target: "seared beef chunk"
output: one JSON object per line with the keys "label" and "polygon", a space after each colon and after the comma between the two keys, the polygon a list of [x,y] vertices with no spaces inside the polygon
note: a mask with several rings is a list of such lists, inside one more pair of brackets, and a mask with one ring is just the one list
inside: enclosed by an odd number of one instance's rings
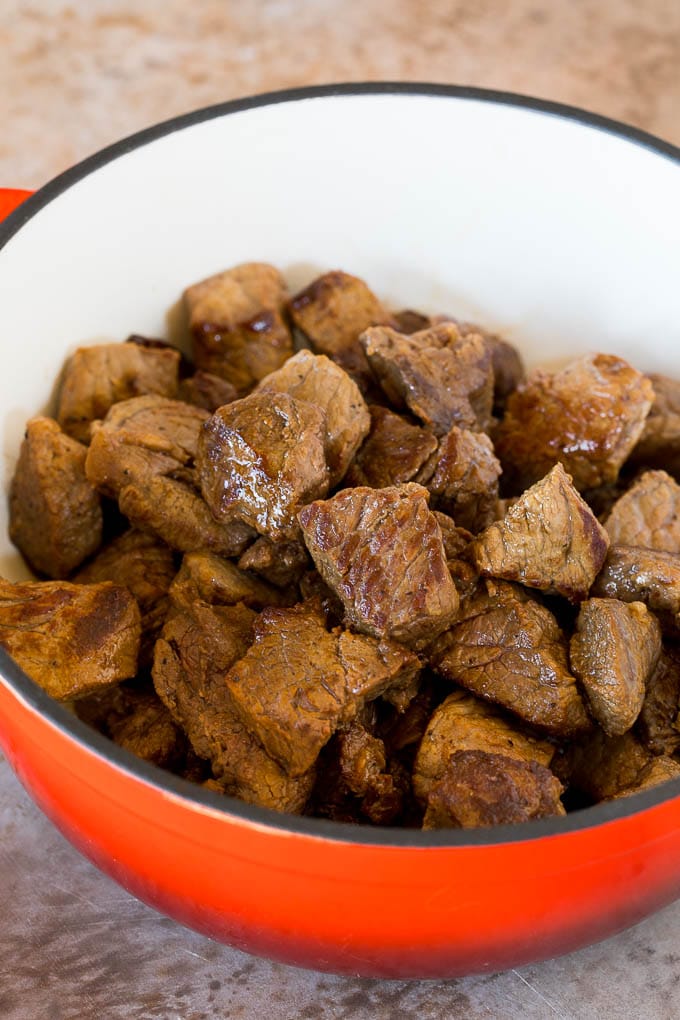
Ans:
{"label": "seared beef chunk", "polygon": [[388,767],[384,743],[369,732],[357,719],[335,735],[324,750],[317,787],[313,796],[315,813],[342,820],[343,815],[355,815],[357,821],[368,821],[380,825],[393,824],[402,811],[404,791],[400,782],[401,776],[393,774]]}
{"label": "seared beef chunk", "polygon": [[591,595],[607,597],[627,602],[643,601],[658,617],[663,630],[675,636],[680,630],[680,554],[627,545],[611,545],[603,567],[591,589]]}
{"label": "seared beef chunk", "polygon": [[418,477],[418,481],[425,485],[432,494],[432,506],[452,517],[457,525],[476,533],[483,530],[496,519],[498,496],[498,481],[501,471],[500,464],[494,455],[492,442],[486,434],[467,430],[455,426],[440,441],[439,448]]}
{"label": "seared beef chunk", "polygon": [[650,471],[642,474],[630,488],[614,505],[605,522],[605,526],[612,543],[643,547],[680,554],[680,486],[664,471]]}
{"label": "seared beef chunk", "polygon": [[457,526],[451,517],[435,509],[433,513],[440,527],[446,557],[447,561],[456,560],[467,555],[474,537],[467,529]]}
{"label": "seared beef chunk", "polygon": [[555,374],[538,370],[508,398],[506,412],[494,435],[496,452],[501,461],[509,489],[518,493],[539,479],[559,461],[572,476],[576,489],[584,490],[615,481],[622,465],[640,437],[653,397],[653,390],[648,380],[620,358],[603,354],[582,357]]}
{"label": "seared beef chunk", "polygon": [[242,554],[238,562],[239,568],[255,572],[271,584],[283,589],[296,584],[311,564],[306,548],[302,542],[295,539],[275,542],[266,536],[261,536]]}
{"label": "seared beef chunk", "polygon": [[562,595],[574,602],[585,598],[604,561],[609,543],[607,534],[583,499],[578,494],[561,464],[556,464],[546,477],[526,491],[509,509],[502,520],[490,525],[479,537],[472,547],[477,567],[482,574],[520,582],[548,593]]}
{"label": "seared beef chunk", "polygon": [[289,308],[294,325],[302,332],[316,352],[327,355],[352,375],[363,390],[370,383],[371,375],[363,350],[358,341],[359,335],[370,326],[389,321],[390,315],[362,280],[341,271],[331,271],[318,278],[291,299]]}
{"label": "seared beef chunk", "polygon": [[259,384],[258,392],[284,392],[296,400],[305,401],[316,406],[325,415],[325,453],[330,475],[330,486],[334,487],[344,476],[350,463],[370,428],[370,419],[367,407],[359,389],[351,377],[340,367],[323,355],[317,356],[303,349]]}
{"label": "seared beef chunk", "polygon": [[424,803],[433,786],[440,780],[446,771],[451,754],[458,751],[481,751],[500,754],[524,761],[535,761],[548,767],[555,749],[550,742],[522,731],[517,723],[507,719],[494,707],[463,691],[454,691],[433,713],[422,738],[414,763],[413,778],[414,793]]}
{"label": "seared beef chunk", "polygon": [[570,737],[587,730],[590,724],[573,675],[569,672],[565,639],[552,613],[512,585],[487,582],[479,594],[463,603],[459,621],[431,647],[430,656],[431,665],[442,676],[466,688],[481,697],[505,707],[529,723],[552,735]]}
{"label": "seared beef chunk", "polygon": [[195,479],[194,463],[201,424],[210,416],[201,409],[182,402],[156,397],[140,397],[115,404],[104,421],[93,425],[93,435],[86,461],[86,476],[103,494],[117,498],[121,512],[140,530],[150,531],[178,551],[208,550],[227,556],[240,555],[254,533],[239,521],[223,524],[216,521],[194,487]]}
{"label": "seared beef chunk", "polygon": [[614,599],[593,598],[582,603],[570,647],[571,667],[584,688],[593,716],[608,736],[618,736],[630,729],[640,713],[644,699],[647,683],[657,664],[661,650],[661,632],[657,621],[642,602],[634,602],[627,604]]}
{"label": "seared beef chunk", "polygon": [[680,777],[680,762],[665,756],[653,757],[631,732],[617,737],[607,737],[599,728],[584,742],[572,746],[568,751],[571,784],[587,794],[593,801],[601,801],[636,793],[671,779]]}
{"label": "seared beef chunk", "polygon": [[303,603],[289,609],[266,609],[255,624],[255,643],[229,672],[226,682],[243,721],[270,753],[292,777],[302,775],[312,767],[321,749],[341,724],[351,721],[365,702],[377,698],[391,687],[405,685],[420,668],[419,659],[405,648],[388,641],[379,642],[371,638],[346,632],[328,632],[323,614],[316,603]]}
{"label": "seared beef chunk", "polygon": [[490,425],[493,393],[493,374],[490,352],[480,335],[471,335],[463,339],[454,323],[444,323],[407,337],[388,327],[376,327],[366,330],[360,338],[371,368],[388,398],[398,408],[406,407],[438,436],[444,435],[455,425],[472,429],[486,429]]}
{"label": "seared beef chunk", "polygon": [[376,637],[388,637],[416,648],[422,647],[445,629],[455,617],[459,598],[447,567],[439,525],[427,506],[428,493],[421,486],[410,484],[376,490],[364,487],[343,490],[331,499],[312,503],[301,511],[299,517],[305,542],[322,577],[344,603],[348,624]]}
{"label": "seared beef chunk", "polygon": [[234,605],[240,602],[252,609],[261,609],[269,605],[278,605],[284,601],[281,592],[242,570],[229,561],[210,553],[186,553],[179,571],[170,586],[170,595],[173,605],[177,607],[190,606],[193,601],[200,601],[213,605]]}
{"label": "seared beef chunk", "polygon": [[98,689],[135,675],[140,641],[140,614],[136,601],[127,589],[108,582],[86,586],[64,582],[30,582],[15,584],[0,579],[0,643],[34,681],[56,700],[69,700],[89,694]]}
{"label": "seared beef chunk", "polygon": [[651,373],[648,377],[654,389],[654,400],[641,436],[630,457],[630,463],[650,468],[663,468],[680,481],[680,382],[662,375]]}
{"label": "seared beef chunk", "polygon": [[655,755],[674,755],[680,748],[680,727],[679,723],[680,703],[680,648],[676,645],[667,644],[663,649],[656,669],[648,681],[645,699],[635,727],[640,740]]}
{"label": "seared beef chunk", "polygon": [[564,815],[565,811],[560,799],[563,788],[558,779],[548,769],[534,761],[523,761],[506,755],[476,750],[454,752],[443,776],[430,791],[423,825],[423,829],[452,828],[469,828],[521,822],[533,819]]}
{"label": "seared beef chunk", "polygon": [[437,440],[431,432],[409,422],[407,418],[377,405],[371,405],[369,409],[371,421],[370,434],[354,459],[345,477],[345,484],[349,486],[369,486],[378,489],[411,481],[437,448]]}
{"label": "seared beef chunk", "polygon": [[228,381],[208,372],[199,369],[191,376],[181,381],[179,386],[178,395],[181,400],[202,408],[211,413],[236,399],[238,395],[236,388]]}
{"label": "seared beef chunk", "polygon": [[55,421],[44,416],[28,421],[10,490],[9,503],[9,534],[34,570],[53,578],[64,578],[99,547],[102,535],[102,514],[99,496],[85,476],[86,448],[63,433]]}
{"label": "seared beef chunk", "polygon": [[283,393],[254,393],[219,410],[206,423],[201,432],[197,461],[202,493],[216,520],[225,522],[239,521],[274,540],[295,538],[300,534],[296,514],[303,505],[328,492],[329,474],[325,458],[325,415],[316,406]]}
{"label": "seared beef chunk", "polygon": [[89,442],[91,422],[104,417],[114,404],[133,397],[150,394],[173,399],[177,394],[180,352],[170,347],[152,348],[135,344],[111,343],[78,349],[67,364],[59,396],[57,418],[65,432],[84,443]]}
{"label": "seared beef chunk", "polygon": [[140,652],[140,665],[145,666],[150,663],[153,653],[153,645],[163,625],[168,607],[167,593],[176,571],[175,558],[170,548],[157,540],[154,536],[131,529],[114,539],[89,563],[77,573],[73,579],[76,583],[87,584],[109,581],[127,587],[137,601],[140,609],[142,634]]}
{"label": "seared beef chunk", "polygon": [[184,758],[186,741],[180,728],[175,724],[169,711],[153,692],[134,692],[130,691],[128,695],[128,705],[125,715],[109,723],[108,734],[115,743],[141,758],[162,768],[174,769]]}
{"label": "seared beef chunk", "polygon": [[491,352],[494,381],[494,407],[503,408],[509,396],[525,380],[525,370],[520,353],[512,344],[498,336],[483,331],[472,324],[471,332],[481,332]]}
{"label": "seared beef chunk", "polygon": [[283,277],[273,266],[262,263],[244,263],[188,287],[184,295],[192,335],[194,359],[197,368],[228,380],[242,396],[268,374],[280,367],[293,352],[292,338],[284,316],[287,293]]}
{"label": "seared beef chunk", "polygon": [[315,779],[312,772],[292,779],[269,756],[249,729],[243,725],[225,682],[225,675],[231,665],[245,653],[252,639],[252,627],[257,614],[243,606],[210,606],[196,601],[192,606],[171,616],[156,647],[153,671],[153,678],[158,695],[187,734],[196,754],[210,761],[219,790],[250,802],[279,811],[302,812]]}

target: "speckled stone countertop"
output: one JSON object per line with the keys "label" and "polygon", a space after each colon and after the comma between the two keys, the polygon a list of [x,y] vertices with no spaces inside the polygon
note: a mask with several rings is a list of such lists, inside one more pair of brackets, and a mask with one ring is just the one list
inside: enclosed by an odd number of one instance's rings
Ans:
{"label": "speckled stone countertop", "polygon": [[[478,0],[264,0],[258,2],[219,0],[71,0],[0,0],[0,184],[33,188],[100,147],[149,124],[210,103],[275,88],[344,80],[406,79],[471,84],[522,92],[578,105],[619,118],[680,144],[680,4],[675,0],[580,0],[573,2]],[[259,960],[211,942],[154,913],[96,871],[63,840],[29,800],[0,755],[0,1016],[5,1020],[203,1020],[209,1018],[432,1020],[443,1018],[673,1020],[680,1018],[680,901],[616,938],[561,959],[502,974],[440,982],[385,982],[329,977]]]}

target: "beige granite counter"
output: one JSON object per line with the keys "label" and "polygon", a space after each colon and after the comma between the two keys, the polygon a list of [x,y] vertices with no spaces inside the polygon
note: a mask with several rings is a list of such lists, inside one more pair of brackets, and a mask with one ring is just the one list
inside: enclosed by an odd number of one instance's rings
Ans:
{"label": "beige granite counter", "polygon": [[[470,84],[517,91],[574,104],[626,121],[680,144],[680,2],[673,0],[459,0],[240,0],[71,0],[0,0],[0,183],[33,188],[103,145],[152,123],[207,104],[275,88],[343,80],[407,79]],[[31,804],[0,755],[0,868],[3,906],[0,927],[0,1016],[5,1020],[148,1020],[206,1020],[214,1017],[403,1020],[436,1018],[552,1020],[676,1020],[680,1015],[680,902],[607,942],[562,959],[502,974],[444,982],[381,982],[334,978],[257,960],[193,934],[138,903],[78,856]]]}

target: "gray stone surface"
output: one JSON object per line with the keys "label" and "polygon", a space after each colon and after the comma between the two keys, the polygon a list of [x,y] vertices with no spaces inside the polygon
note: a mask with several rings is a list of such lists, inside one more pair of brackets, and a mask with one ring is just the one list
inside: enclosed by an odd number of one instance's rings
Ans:
{"label": "gray stone surface", "polygon": [[283,1020],[448,1020],[452,1018],[506,1020],[676,1020],[680,1015],[680,902],[613,939],[563,958],[509,972],[447,981],[379,981],[334,977],[272,963],[220,945],[190,931],[143,905],[90,865],[60,835],[29,799],[0,755],[0,882],[2,909],[0,928],[0,1020],[210,1020],[224,1018]]}

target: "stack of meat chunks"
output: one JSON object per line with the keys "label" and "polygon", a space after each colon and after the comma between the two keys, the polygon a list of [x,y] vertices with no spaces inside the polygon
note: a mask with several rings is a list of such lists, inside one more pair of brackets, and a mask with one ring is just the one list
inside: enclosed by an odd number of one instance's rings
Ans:
{"label": "stack of meat chunks", "polygon": [[139,338],[76,350],[64,370],[55,417],[29,421],[10,493],[10,535],[40,581],[0,584],[0,644],[53,696],[126,750],[208,788],[266,808],[367,824],[430,828],[487,826],[555,816],[680,776],[680,382],[640,372],[612,353],[581,357],[555,372],[537,371],[526,377],[519,354],[509,343],[470,323],[386,308],[362,280],[341,271],[328,272],[292,298],[278,270],[251,262],[203,280],[184,293],[193,358],[161,341]]}

